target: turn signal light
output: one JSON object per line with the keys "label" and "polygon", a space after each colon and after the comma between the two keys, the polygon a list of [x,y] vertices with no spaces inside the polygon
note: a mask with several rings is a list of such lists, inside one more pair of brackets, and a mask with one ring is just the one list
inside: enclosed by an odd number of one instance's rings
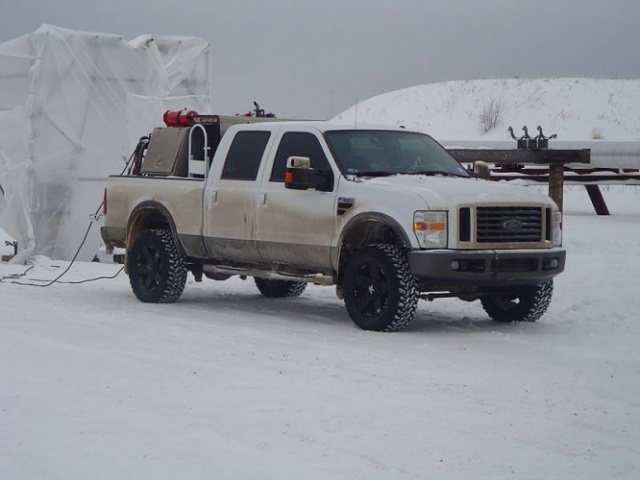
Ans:
{"label": "turn signal light", "polygon": [[446,224],[442,222],[433,222],[429,223],[425,222],[414,222],[414,230],[419,231],[446,231]]}

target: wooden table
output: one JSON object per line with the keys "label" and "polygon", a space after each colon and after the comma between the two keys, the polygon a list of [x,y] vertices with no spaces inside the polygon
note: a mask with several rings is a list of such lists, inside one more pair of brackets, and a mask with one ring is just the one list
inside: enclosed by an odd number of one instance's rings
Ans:
{"label": "wooden table", "polygon": [[[527,175],[527,166],[546,167],[548,175],[548,183],[549,195],[557,204],[562,212],[563,206],[563,198],[564,176],[565,167],[571,164],[590,164],[590,149],[566,150],[558,149],[447,149],[449,153],[461,163],[474,163],[480,161],[492,164],[504,171]],[[601,195],[596,184],[597,194]]]}

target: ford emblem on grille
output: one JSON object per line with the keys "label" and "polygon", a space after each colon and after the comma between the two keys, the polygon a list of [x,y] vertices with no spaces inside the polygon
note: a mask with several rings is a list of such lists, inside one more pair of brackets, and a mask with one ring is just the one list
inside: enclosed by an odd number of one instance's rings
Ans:
{"label": "ford emblem on grille", "polygon": [[512,231],[518,231],[522,229],[523,227],[523,222],[517,219],[507,219],[509,220],[505,220],[502,224],[502,228],[505,230]]}

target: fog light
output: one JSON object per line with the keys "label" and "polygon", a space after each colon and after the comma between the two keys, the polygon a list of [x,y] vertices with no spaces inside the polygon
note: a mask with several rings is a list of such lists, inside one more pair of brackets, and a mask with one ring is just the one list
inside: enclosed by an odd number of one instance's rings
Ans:
{"label": "fog light", "polygon": [[460,268],[460,264],[458,260],[455,260],[451,262],[451,269],[455,271],[458,271]]}
{"label": "fog light", "polygon": [[558,268],[559,266],[559,259],[557,258],[548,258],[543,260],[543,269],[546,270],[553,270]]}

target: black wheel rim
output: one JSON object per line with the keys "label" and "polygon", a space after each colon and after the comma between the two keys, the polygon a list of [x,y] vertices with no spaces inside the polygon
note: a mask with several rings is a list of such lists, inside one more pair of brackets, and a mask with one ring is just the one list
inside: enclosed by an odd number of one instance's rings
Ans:
{"label": "black wheel rim", "polygon": [[390,288],[388,277],[381,265],[377,262],[370,260],[361,264],[357,269],[354,276],[354,285],[353,292],[355,304],[360,312],[368,317],[375,317],[381,315],[384,311],[388,303]]}
{"label": "black wheel rim", "polygon": [[144,290],[151,291],[159,286],[162,276],[162,265],[160,253],[157,249],[149,245],[145,245],[142,249],[136,260],[136,271],[140,284]]}

